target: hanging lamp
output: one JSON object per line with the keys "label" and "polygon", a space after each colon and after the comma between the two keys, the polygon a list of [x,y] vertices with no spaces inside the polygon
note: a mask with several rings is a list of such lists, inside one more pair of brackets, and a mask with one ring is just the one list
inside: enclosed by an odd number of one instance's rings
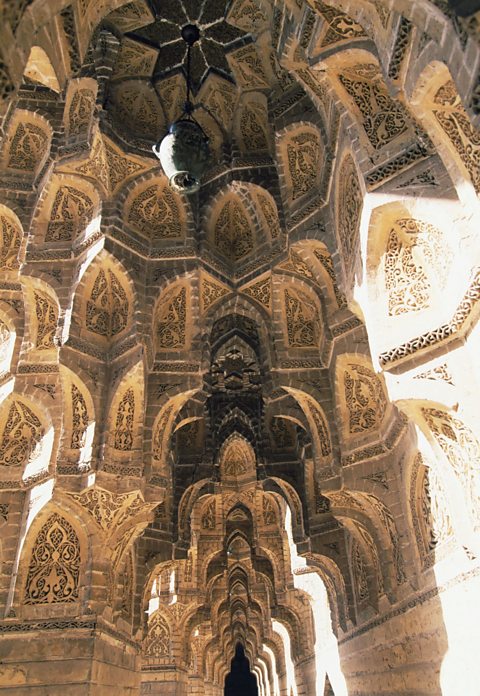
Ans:
{"label": "hanging lamp", "polygon": [[187,70],[186,81],[187,93],[182,116],[170,125],[168,132],[152,149],[154,153],[158,158],[165,174],[169,179],[172,188],[182,193],[191,194],[199,189],[202,176],[208,164],[210,155],[208,139],[202,128],[193,116],[194,107],[190,99],[191,89],[190,63],[191,59],[191,48],[200,36],[199,28],[193,24],[188,24],[182,28],[181,35],[187,46]]}

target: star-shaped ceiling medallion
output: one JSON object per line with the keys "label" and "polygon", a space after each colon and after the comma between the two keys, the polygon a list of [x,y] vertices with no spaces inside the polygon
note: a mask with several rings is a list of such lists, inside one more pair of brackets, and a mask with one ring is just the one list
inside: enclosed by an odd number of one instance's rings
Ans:
{"label": "star-shaped ceiling medallion", "polygon": [[199,38],[193,46],[191,52],[191,84],[193,92],[197,93],[211,70],[233,81],[233,77],[226,56],[229,51],[252,41],[252,37],[246,32],[228,22],[226,16],[228,2],[223,0],[158,0],[155,3],[155,21],[127,34],[128,38],[159,50],[158,58],[153,71],[152,80],[156,81],[182,69],[186,75],[187,44],[182,37],[182,28],[188,25],[197,26],[199,33]]}

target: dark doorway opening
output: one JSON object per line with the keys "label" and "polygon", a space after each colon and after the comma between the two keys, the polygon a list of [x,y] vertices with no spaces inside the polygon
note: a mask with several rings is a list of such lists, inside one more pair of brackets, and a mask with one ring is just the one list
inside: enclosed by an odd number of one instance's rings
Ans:
{"label": "dark doorway opening", "polygon": [[231,662],[231,671],[226,677],[225,681],[224,696],[258,696],[258,691],[256,677],[250,670],[250,665],[243,648],[240,644],[237,643],[235,655]]}

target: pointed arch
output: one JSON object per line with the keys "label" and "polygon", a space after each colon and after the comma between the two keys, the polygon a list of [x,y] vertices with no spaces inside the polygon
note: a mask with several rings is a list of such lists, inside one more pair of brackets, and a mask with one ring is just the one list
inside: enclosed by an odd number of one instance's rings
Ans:
{"label": "pointed arch", "polygon": [[10,173],[32,180],[40,173],[49,155],[52,136],[52,128],[45,118],[30,111],[22,110],[17,110],[9,124],[3,152],[3,158],[4,168]]}
{"label": "pointed arch", "polygon": [[80,338],[105,346],[124,337],[132,327],[135,304],[134,287],[127,272],[121,263],[107,251],[101,250],[88,267],[77,290],[74,300],[71,333],[77,333]]}

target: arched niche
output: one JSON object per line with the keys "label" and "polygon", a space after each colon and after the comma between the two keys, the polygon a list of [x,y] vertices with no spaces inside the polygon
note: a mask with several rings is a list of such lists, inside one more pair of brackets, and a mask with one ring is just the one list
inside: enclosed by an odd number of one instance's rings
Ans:
{"label": "arched niche", "polygon": [[60,367],[62,383],[64,411],[61,448],[64,456],[74,471],[77,466],[79,470],[89,466],[92,455],[93,440],[96,423],[94,406],[91,394],[82,380],[69,369],[65,367]]}
{"label": "arched niche", "polygon": [[345,277],[350,288],[353,284],[353,274],[358,264],[360,253],[360,239],[359,235],[362,209],[363,205],[363,193],[355,160],[350,152],[346,152],[341,159],[335,174],[335,220],[338,245],[343,262]]}
{"label": "arched niche", "polygon": [[307,122],[301,122],[290,125],[276,134],[276,151],[281,170],[281,178],[283,198],[289,206],[296,206],[309,196],[318,193],[321,185],[325,156],[325,149],[321,133],[315,125]]}
{"label": "arched niche", "polygon": [[47,412],[38,405],[22,395],[13,393],[0,405],[0,417],[1,428],[0,437],[0,476],[2,480],[25,480],[48,471],[54,440],[54,432],[52,423]]}
{"label": "arched niche", "polygon": [[52,501],[44,507],[33,520],[22,548],[14,604],[16,615],[23,618],[75,616],[82,612],[87,596],[87,579],[89,543],[83,526],[70,512]]}
{"label": "arched niche", "polygon": [[184,351],[190,347],[193,331],[193,324],[191,295],[192,291],[191,284],[187,279],[181,279],[166,286],[160,293],[153,312],[153,323],[155,354]]}
{"label": "arched niche", "polygon": [[[160,476],[170,480],[171,475],[170,466],[170,444],[172,435],[175,429],[175,422],[179,413],[190,397],[195,393],[194,389],[189,391],[182,392],[173,396],[163,403],[153,423],[152,431],[151,450],[151,476]],[[192,423],[198,422],[193,419]],[[180,428],[179,433],[182,429],[179,425]]]}
{"label": "arched niche", "polygon": [[179,194],[172,189],[165,177],[156,177],[147,179],[133,188],[127,196],[124,204],[123,213],[124,220],[136,233],[140,233],[149,242],[153,244],[175,243],[183,240],[187,232],[187,211],[185,202]]}
{"label": "arched niche", "polygon": [[26,324],[24,335],[23,348],[33,355],[44,358],[49,356],[53,358],[58,350],[58,339],[57,334],[60,311],[59,303],[56,294],[50,286],[40,281],[35,280],[24,283],[24,292]]}
{"label": "arched niche", "polygon": [[415,125],[408,111],[400,101],[396,100],[390,95],[377,58],[369,51],[358,49],[345,49],[344,51],[326,57],[322,63],[332,76],[332,83],[337,94],[357,126],[361,142],[366,152],[377,161],[395,152],[416,140]]}
{"label": "arched niche", "polygon": [[324,339],[323,313],[318,297],[311,287],[303,281],[292,283],[290,279],[285,276],[275,275],[274,280],[274,315],[281,323],[283,331],[285,348],[290,352],[311,352],[317,355],[323,345]]}
{"label": "arched niche", "polygon": [[105,457],[107,469],[121,473],[125,469],[127,464],[139,467],[141,463],[141,455],[143,435],[142,431],[144,407],[144,368],[142,362],[138,362],[126,374],[110,396],[109,415],[107,426],[107,444],[108,456]]}
{"label": "arched niche", "polygon": [[337,420],[341,425],[339,429],[344,446],[348,449],[362,444],[371,439],[376,439],[381,432],[382,426],[390,412],[383,377],[375,372],[369,359],[356,354],[343,354],[336,358],[335,368]]}
{"label": "arched niche", "polygon": [[99,218],[101,207],[100,197],[95,187],[83,178],[60,174],[56,174],[50,179],[47,189],[46,194],[40,204],[33,223],[30,244],[61,244],[70,246],[72,242],[76,245],[84,240],[87,235],[99,227]]}
{"label": "arched niche", "polygon": [[284,387],[286,391],[292,395],[301,407],[304,412],[309,424],[314,446],[315,462],[316,473],[318,474],[324,466],[328,466],[332,461],[332,444],[329,426],[324,412],[321,406],[315,398],[303,391],[292,387]]}
{"label": "arched niche", "polygon": [[49,155],[52,136],[52,128],[45,118],[30,111],[22,110],[17,110],[8,125],[2,156],[3,167],[8,174],[31,180],[35,179],[42,169]]}
{"label": "arched niche", "polygon": [[211,211],[207,225],[207,234],[210,246],[215,251],[226,261],[231,264],[235,264],[241,261],[253,252],[257,242],[256,235],[257,231],[253,214],[247,203],[234,188],[229,188],[215,199],[211,207]]}
{"label": "arched niche", "polygon": [[456,187],[459,197],[471,204],[476,199],[471,195],[467,195],[470,185],[478,196],[480,192],[480,176],[478,163],[480,155],[480,137],[478,131],[472,124],[459,95],[454,79],[445,64],[435,61],[428,65],[417,80],[412,96],[412,105],[433,141]]}
{"label": "arched niche", "polygon": [[106,347],[123,338],[132,327],[135,304],[134,287],[126,271],[120,262],[106,251],[101,250],[87,268],[77,289],[73,305],[72,322],[70,333],[80,338]]}
{"label": "arched niche", "polygon": [[220,471],[220,475],[222,482],[226,483],[231,482],[247,482],[256,479],[256,456],[252,446],[246,439],[237,433],[233,433],[223,444],[218,455],[218,464]]}
{"label": "arched niche", "polygon": [[[343,285],[338,278],[332,254],[324,243],[309,240],[296,243],[291,246],[290,252],[294,254],[294,259],[287,267],[282,264],[282,270],[289,270],[304,277],[317,285],[321,289],[325,304],[327,315],[332,316],[335,312],[347,308],[347,299],[341,289]],[[307,270],[311,268],[311,273]]]}
{"label": "arched niche", "polygon": [[265,156],[270,154],[272,137],[268,113],[268,103],[265,94],[254,92],[248,92],[242,94],[240,98],[234,122],[234,131],[237,144],[243,156],[250,155],[256,157],[260,154]]}
{"label": "arched niche", "polygon": [[77,140],[86,139],[91,132],[96,98],[98,89],[98,83],[92,78],[81,78],[70,80],[68,85],[65,104],[64,117],[64,124],[67,141],[73,142]]}
{"label": "arched niche", "polygon": [[0,205],[0,268],[2,272],[14,272],[18,270],[20,264],[20,260],[23,238],[23,228],[17,216],[6,206]]}
{"label": "arched niche", "polygon": [[432,211],[430,206],[420,202],[399,201],[374,208],[370,220],[367,250],[367,276],[369,303],[367,310],[374,348],[378,352],[397,344],[401,344],[413,336],[422,334],[429,329],[434,329],[449,321],[465,289],[459,281],[462,275],[467,283],[468,275],[463,267],[465,259],[457,259],[453,249],[450,231],[446,229],[446,222],[450,216],[448,210]]}

